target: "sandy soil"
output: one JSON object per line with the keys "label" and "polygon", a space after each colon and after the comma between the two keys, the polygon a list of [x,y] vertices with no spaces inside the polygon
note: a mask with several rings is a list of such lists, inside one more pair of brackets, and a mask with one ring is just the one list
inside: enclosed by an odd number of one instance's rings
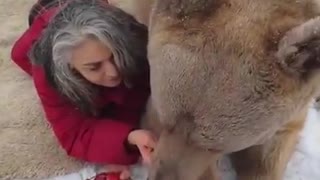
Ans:
{"label": "sandy soil", "polygon": [[1,25],[0,32],[0,67],[3,72],[3,68],[7,68],[9,63],[8,63],[10,51],[11,46],[14,41],[25,28],[27,24],[27,17],[28,11],[33,3],[35,1],[33,0],[18,0],[14,1],[10,0],[1,0],[0,3],[0,21]]}
{"label": "sandy soil", "polygon": [[27,19],[28,12],[35,0],[0,0],[0,95],[0,179],[15,179],[36,177],[38,178],[61,174],[71,171],[78,170],[77,163],[67,158],[63,151],[57,145],[56,141],[44,120],[42,111],[39,105],[38,99],[35,93],[31,79],[14,64],[10,61],[10,53],[11,47],[14,42],[27,27]]}

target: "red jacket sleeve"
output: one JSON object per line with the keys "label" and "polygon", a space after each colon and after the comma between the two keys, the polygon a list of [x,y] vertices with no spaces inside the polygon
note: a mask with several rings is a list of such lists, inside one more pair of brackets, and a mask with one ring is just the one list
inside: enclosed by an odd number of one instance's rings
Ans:
{"label": "red jacket sleeve", "polygon": [[33,23],[22,35],[14,44],[11,51],[11,57],[14,62],[23,70],[30,75],[32,74],[32,66],[28,56],[29,52],[31,49],[33,44],[38,38],[41,34],[43,30],[47,25],[52,16],[56,13],[57,9],[58,8],[52,8],[46,12],[36,18]]}
{"label": "red jacket sleeve", "polygon": [[41,101],[47,118],[54,132],[60,143],[70,156],[90,162],[94,163],[109,164],[120,164],[127,165],[135,163],[137,160],[139,155],[136,153],[128,153],[125,147],[124,143],[129,133],[134,127],[128,123],[116,121],[111,119],[103,119],[101,120],[83,115],[79,110],[63,99],[59,95],[55,90],[50,87],[45,78],[42,68],[34,67],[33,70],[33,76],[36,89]]}

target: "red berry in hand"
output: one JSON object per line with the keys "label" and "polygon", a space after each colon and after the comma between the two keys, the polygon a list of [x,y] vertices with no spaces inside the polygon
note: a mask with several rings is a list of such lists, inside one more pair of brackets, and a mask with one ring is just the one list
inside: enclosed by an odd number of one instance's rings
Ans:
{"label": "red berry in hand", "polygon": [[120,180],[120,173],[108,173],[107,176],[107,180]]}

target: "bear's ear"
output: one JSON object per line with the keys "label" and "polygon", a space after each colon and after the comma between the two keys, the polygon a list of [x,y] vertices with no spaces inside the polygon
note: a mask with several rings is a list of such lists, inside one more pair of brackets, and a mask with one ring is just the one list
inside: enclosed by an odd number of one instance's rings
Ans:
{"label": "bear's ear", "polygon": [[317,17],[306,22],[288,31],[280,41],[278,47],[278,51],[276,55],[278,59],[280,64],[285,71],[291,73],[289,74],[295,75],[299,77],[308,77],[316,72],[320,69],[320,17]]}

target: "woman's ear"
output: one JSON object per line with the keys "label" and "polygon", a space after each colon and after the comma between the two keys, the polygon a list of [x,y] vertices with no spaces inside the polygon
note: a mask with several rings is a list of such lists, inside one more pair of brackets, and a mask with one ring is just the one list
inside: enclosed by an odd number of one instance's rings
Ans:
{"label": "woman's ear", "polygon": [[277,57],[283,69],[293,75],[304,78],[311,77],[309,76],[320,72],[320,16],[310,20],[288,31],[280,41],[278,48]]}

